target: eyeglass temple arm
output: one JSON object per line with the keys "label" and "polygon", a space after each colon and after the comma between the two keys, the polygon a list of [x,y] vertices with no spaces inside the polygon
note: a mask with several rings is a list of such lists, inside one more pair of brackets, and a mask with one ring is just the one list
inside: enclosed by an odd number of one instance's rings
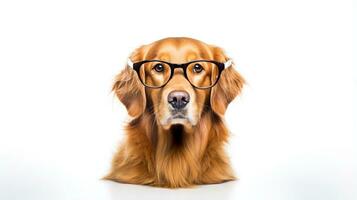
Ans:
{"label": "eyeglass temple arm", "polygon": [[127,63],[128,66],[132,68],[133,68],[134,63],[132,62],[130,58],[128,58]]}
{"label": "eyeglass temple arm", "polygon": [[230,58],[229,60],[227,60],[224,64],[225,69],[226,68],[232,66],[233,62]]}
{"label": "eyeglass temple arm", "polygon": [[[224,67],[226,68],[232,65],[233,63],[234,62],[230,59],[224,63]],[[129,58],[127,61],[127,65],[133,68],[133,64],[134,64]]]}

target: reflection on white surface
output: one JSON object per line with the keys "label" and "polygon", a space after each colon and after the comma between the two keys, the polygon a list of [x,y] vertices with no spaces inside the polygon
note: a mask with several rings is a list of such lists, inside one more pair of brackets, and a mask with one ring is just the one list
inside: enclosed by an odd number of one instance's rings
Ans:
{"label": "reflection on white surface", "polygon": [[349,163],[344,163],[337,160],[324,159],[309,157],[307,159],[301,158],[295,158],[284,164],[278,164],[264,163],[260,166],[256,163],[249,163],[249,161],[242,165],[240,180],[220,184],[196,186],[196,187],[180,189],[169,189],[146,186],[117,183],[110,181],[100,180],[100,172],[91,167],[88,170],[83,168],[87,163],[79,161],[71,164],[55,165],[54,163],[40,162],[30,164],[12,160],[1,161],[1,172],[0,199],[33,199],[39,200],[56,199],[60,200],[69,199],[100,199],[104,200],[131,199],[167,199],[171,200],[178,199],[266,199],[285,199],[283,200],[318,199],[332,200],[341,199],[355,199],[356,195],[355,189],[356,183],[353,179],[355,171]]}
{"label": "reflection on white surface", "polygon": [[168,189],[156,188],[123,184],[108,183],[109,189],[112,199],[118,199],[121,197],[127,197],[124,199],[136,199],[139,197],[144,197],[144,199],[159,199],[157,198],[164,199],[189,199],[187,200],[194,199],[234,199],[234,188],[236,183],[233,182],[229,183],[221,184],[217,185],[213,185],[201,186],[193,188],[185,189]]}

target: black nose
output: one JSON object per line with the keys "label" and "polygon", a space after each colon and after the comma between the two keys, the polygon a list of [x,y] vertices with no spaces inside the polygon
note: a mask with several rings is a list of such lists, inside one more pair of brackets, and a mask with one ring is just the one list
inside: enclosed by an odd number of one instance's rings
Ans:
{"label": "black nose", "polygon": [[190,99],[190,97],[188,93],[184,91],[171,91],[168,96],[168,101],[174,109],[181,109],[185,107],[188,103]]}

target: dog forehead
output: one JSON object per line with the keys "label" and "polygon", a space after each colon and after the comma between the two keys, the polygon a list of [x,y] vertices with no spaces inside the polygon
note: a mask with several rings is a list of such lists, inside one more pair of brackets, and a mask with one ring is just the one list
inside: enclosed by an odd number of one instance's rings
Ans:
{"label": "dog forehead", "polygon": [[212,53],[207,45],[198,42],[194,40],[180,39],[168,39],[163,41],[154,42],[149,49],[145,59],[157,59],[166,61],[174,63],[182,63],[197,59],[212,59]]}

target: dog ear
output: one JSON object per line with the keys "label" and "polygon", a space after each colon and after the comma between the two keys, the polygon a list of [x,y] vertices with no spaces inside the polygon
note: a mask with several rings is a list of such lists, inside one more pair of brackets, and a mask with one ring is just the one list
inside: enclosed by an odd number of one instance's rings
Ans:
{"label": "dog ear", "polygon": [[[220,115],[224,115],[228,105],[241,91],[245,82],[242,76],[235,70],[233,65],[232,65],[222,71],[222,73],[218,82],[211,90],[210,102],[212,110],[216,113]],[[220,48],[214,47],[213,51],[214,53],[214,59],[221,62],[226,62],[228,59]]]}
{"label": "dog ear", "polygon": [[145,110],[146,104],[145,89],[143,85],[141,84],[139,79],[136,73],[131,67],[127,66],[126,67],[126,68],[117,75],[112,89],[115,93],[118,98],[125,106],[129,115],[135,118],[141,115]]}

